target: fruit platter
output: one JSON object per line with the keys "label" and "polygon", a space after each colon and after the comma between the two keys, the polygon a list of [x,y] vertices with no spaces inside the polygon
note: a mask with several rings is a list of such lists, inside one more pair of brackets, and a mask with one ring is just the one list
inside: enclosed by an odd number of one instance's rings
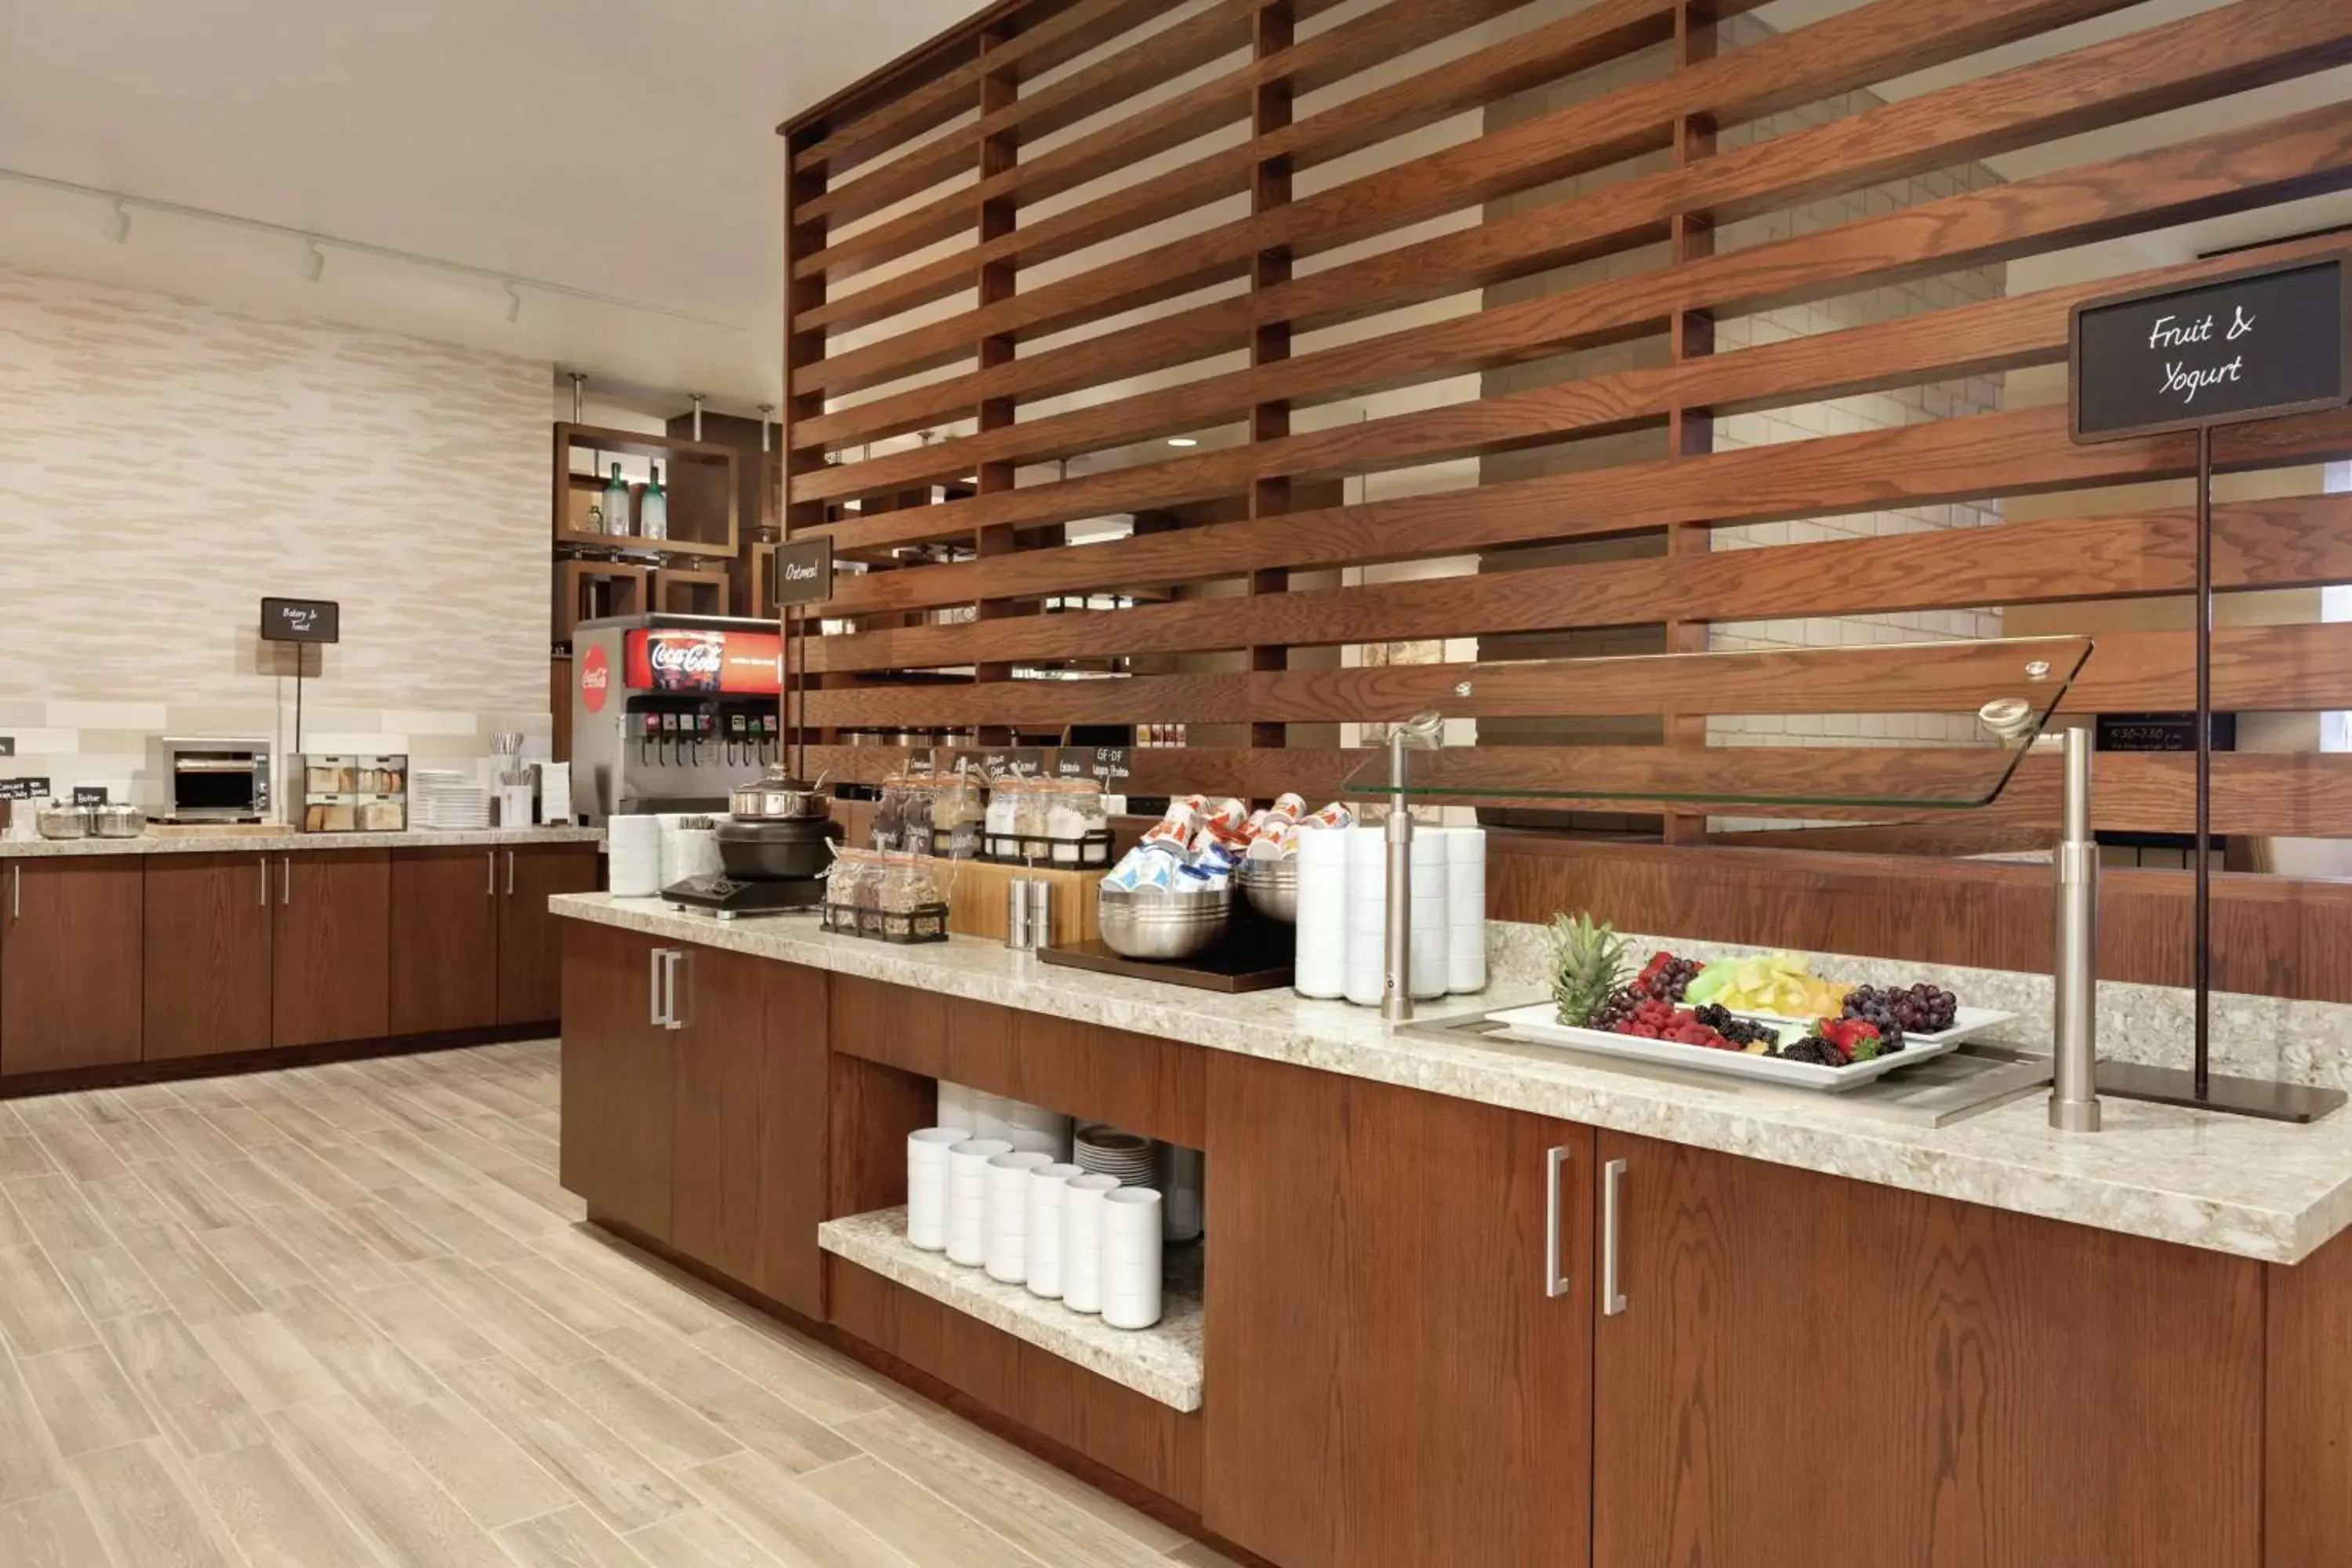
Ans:
{"label": "fruit platter", "polygon": [[1621,940],[1607,922],[1562,915],[1554,925],[1550,1001],[1486,1015],[1518,1039],[1820,1089],[1847,1089],[1950,1050],[1973,1035],[2010,1020],[2014,1015],[1961,1005],[1951,993],[1923,982],[1903,988],[1858,985],[1811,973],[1808,960],[1789,952],[1747,955],[1706,964],[1664,951],[1633,972]]}

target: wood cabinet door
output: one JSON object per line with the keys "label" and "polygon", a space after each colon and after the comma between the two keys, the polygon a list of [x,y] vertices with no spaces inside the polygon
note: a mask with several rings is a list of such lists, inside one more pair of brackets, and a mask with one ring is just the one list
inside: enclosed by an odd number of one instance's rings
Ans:
{"label": "wood cabinet door", "polygon": [[763,1058],[767,1051],[766,971],[779,967],[769,960],[689,945],[677,963],[675,1009],[684,1025],[674,1033],[673,1152],[670,1241],[678,1251],[740,1282],[751,1282],[761,1222],[760,1212]]}
{"label": "wood cabinet door", "polygon": [[274,856],[278,899],[273,923],[272,1039],[280,1047],[382,1037],[387,1036],[392,860],[384,849],[319,849]]}
{"label": "wood cabinet door", "polygon": [[520,1025],[553,1021],[561,1012],[562,927],[566,923],[550,911],[548,901],[553,894],[594,891],[598,881],[598,852],[593,843],[509,847],[500,849],[496,1020],[499,1025]]}
{"label": "wood cabinet door", "polygon": [[143,942],[144,1060],[158,1061],[266,1049],[271,1045],[272,928],[278,892],[272,857],[258,853],[145,855]]}
{"label": "wood cabinet door", "polygon": [[1792,1563],[1853,1568],[1910,1563],[1948,1568],[2250,1568],[2260,1560],[2263,1288],[2258,1265],[2241,1259],[1605,1131],[1600,1138],[1605,1194],[1609,1162],[1619,1161],[1617,1276],[1624,1310],[1600,1318],[1595,1341],[1594,1568],[1777,1568]]}
{"label": "wood cabinet door", "polygon": [[771,961],[761,965],[766,972],[766,1032],[761,1057],[760,1101],[762,1107],[759,1162],[760,1218],[750,1284],[762,1293],[819,1321],[825,1314],[824,1259],[816,1242],[816,1228],[829,1215],[829,977],[824,971]]}
{"label": "wood cabinet door", "polygon": [[392,855],[389,962],[389,1033],[409,1036],[487,1027],[498,1018],[500,853],[494,847],[399,849]]}
{"label": "wood cabinet door", "polygon": [[647,936],[576,920],[564,921],[562,1017],[562,1100],[560,1131],[560,1180],[587,1204],[592,1218],[617,1221],[657,1240],[668,1240],[671,1220],[675,1034],[652,1023],[659,942]]}
{"label": "wood cabinet door", "polygon": [[[1410,1565],[1533,1564],[1568,1568],[1587,1563],[1591,1445],[1592,1132],[1476,1103],[1214,1052],[1208,1065],[1208,1272],[1204,1524],[1286,1568],[1406,1568]],[[1561,1291],[1549,1289],[1547,1217],[1555,1221]]]}
{"label": "wood cabinet door", "polygon": [[0,1074],[19,1074],[140,1061],[142,1027],[142,868],[138,855],[60,858],[16,858],[0,866]]}

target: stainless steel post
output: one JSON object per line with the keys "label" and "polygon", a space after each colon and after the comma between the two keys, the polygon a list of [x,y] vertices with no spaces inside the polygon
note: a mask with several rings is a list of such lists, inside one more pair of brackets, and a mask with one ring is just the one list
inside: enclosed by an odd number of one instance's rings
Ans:
{"label": "stainless steel post", "polygon": [[2098,851],[2091,825],[2092,737],[2088,726],[2075,722],[2063,731],[2063,834],[2056,851],[2057,935],[2054,959],[2053,1084],[2050,1106],[2050,1125],[2065,1131],[2097,1131],[2102,1117],[2096,1089],[2096,951]]}
{"label": "stainless steel post", "polygon": [[1410,989],[1412,820],[1405,795],[1405,749],[1409,739],[1408,727],[1398,724],[1390,736],[1390,810],[1385,832],[1386,874],[1382,1016],[1390,1023],[1410,1022],[1414,1013]]}

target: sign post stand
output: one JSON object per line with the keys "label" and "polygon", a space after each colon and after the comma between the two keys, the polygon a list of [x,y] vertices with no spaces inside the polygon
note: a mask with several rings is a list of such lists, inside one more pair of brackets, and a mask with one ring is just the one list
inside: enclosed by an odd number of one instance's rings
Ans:
{"label": "sign post stand", "polygon": [[800,688],[797,710],[787,713],[793,776],[805,782],[806,609],[826,604],[832,595],[834,570],[830,535],[801,542],[786,541],[776,545],[772,564],[772,581],[779,608],[781,639],[786,651],[780,706],[790,703],[796,685]]}
{"label": "sign post stand", "polygon": [[304,645],[339,643],[340,635],[340,606],[336,602],[264,597],[261,602],[260,637],[264,640],[296,644],[296,706],[294,750],[298,755],[302,752],[302,706],[307,661]]}
{"label": "sign post stand", "polygon": [[2211,644],[2214,616],[2211,525],[2213,431],[2219,426],[2336,409],[2352,401],[2352,253],[2246,269],[2183,288],[2147,289],[2084,302],[2070,316],[2070,435],[2083,444],[2193,430],[2197,445],[2195,531],[2195,733],[2192,970],[2194,991],[2193,1065],[2188,1072],[2119,1062],[2100,1064],[2101,1093],[2287,1121],[2308,1121],[2347,1102],[2344,1092],[2212,1074],[2210,1061]]}

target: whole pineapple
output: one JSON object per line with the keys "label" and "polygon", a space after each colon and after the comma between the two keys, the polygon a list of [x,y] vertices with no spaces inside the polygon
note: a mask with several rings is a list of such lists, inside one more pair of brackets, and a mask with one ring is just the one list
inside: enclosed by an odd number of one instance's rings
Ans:
{"label": "whole pineapple", "polygon": [[1553,930],[1552,994],[1561,1024],[1586,1027],[1623,984],[1627,967],[1623,943],[1610,922],[1595,923],[1587,912],[1572,917],[1563,914],[1556,916]]}

